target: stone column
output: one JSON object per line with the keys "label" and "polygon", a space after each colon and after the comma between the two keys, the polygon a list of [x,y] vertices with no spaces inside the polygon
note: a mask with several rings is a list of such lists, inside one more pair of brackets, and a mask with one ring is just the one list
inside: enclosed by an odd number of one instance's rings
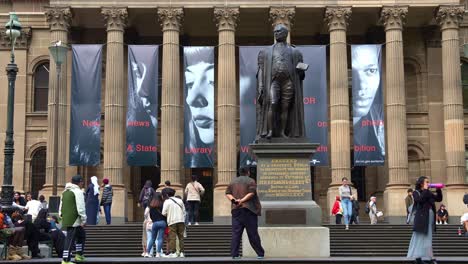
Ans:
{"label": "stone column", "polygon": [[171,181],[171,185],[178,191],[182,190],[182,181],[181,177],[183,145],[182,137],[183,125],[183,106],[181,102],[182,95],[180,70],[180,57],[179,34],[181,29],[184,12],[182,8],[158,8],[158,16],[160,20],[163,34],[162,77],[162,93],[161,116],[161,187],[166,180]]}
{"label": "stone column", "polygon": [[451,216],[459,216],[463,214],[466,209],[462,202],[462,198],[466,190],[465,173],[466,168],[465,160],[464,122],[463,101],[461,79],[459,40],[459,26],[463,18],[464,10],[463,6],[459,5],[441,6],[437,9],[436,19],[441,27],[442,35],[442,59],[443,99],[445,138],[446,167],[447,183],[448,187],[444,199],[450,208]]}
{"label": "stone column", "polygon": [[[57,144],[57,179],[58,195],[68,179],[65,179],[65,168],[67,163],[66,158],[67,145],[66,138],[66,126],[68,117],[67,112],[67,61],[61,65],[61,73],[60,78],[57,83],[57,67],[51,55],[50,57],[49,87],[48,104],[47,150],[46,167],[46,181],[44,188],[41,192],[46,196],[52,195],[52,187],[54,175],[54,145]],[[68,36],[72,15],[70,7],[45,7],[45,15],[50,27],[50,45],[59,41],[64,45],[69,45]],[[55,131],[55,119],[56,115],[58,119],[58,129]],[[56,110],[56,103],[58,103],[58,113]],[[57,135],[54,134],[57,130]]]}
{"label": "stone column", "polygon": [[386,37],[385,56],[386,66],[386,83],[385,87],[386,95],[386,104],[387,112],[386,121],[388,176],[389,180],[384,193],[384,199],[386,216],[386,220],[392,222],[397,221],[404,221],[406,214],[404,203],[397,203],[393,202],[403,199],[400,197],[405,197],[406,191],[409,186],[408,177],[408,157],[407,142],[406,109],[404,71],[403,40],[402,32],[408,10],[407,6],[393,6],[391,7],[384,7],[381,12],[381,20],[385,27]]}
{"label": "stone column", "polygon": [[294,21],[295,15],[295,7],[271,7],[270,10],[269,15],[270,13],[270,19],[272,23],[272,27],[274,28],[277,24],[283,24],[287,27],[289,31],[287,39],[287,43],[291,43],[291,37],[290,39],[291,33],[291,29]]}
{"label": "stone column", "polygon": [[330,35],[330,111],[331,143],[331,172],[332,180],[327,193],[327,207],[326,212],[330,212],[343,177],[347,177],[350,181],[350,146],[350,114],[348,86],[347,44],[346,37],[346,32],[351,14],[351,7],[327,7],[325,14],[325,20],[328,24]]}
{"label": "stone column", "polygon": [[239,14],[239,8],[233,7],[214,8],[215,19],[218,27],[219,36],[217,96],[217,126],[218,130],[217,155],[217,181],[214,191],[214,222],[224,222],[230,219],[231,204],[225,197],[225,190],[230,181],[235,177],[236,173],[237,148],[236,127],[237,114],[238,108],[236,100],[238,93],[236,82],[236,66],[235,43],[235,31]]}
{"label": "stone column", "polygon": [[114,194],[112,210],[113,222],[122,222],[126,220],[127,204],[127,192],[124,183],[123,174],[125,150],[125,125],[126,85],[124,78],[124,32],[128,15],[127,8],[121,7],[103,7],[101,13],[105,21],[107,29],[106,71],[105,76],[105,112],[104,135],[104,164],[103,175],[108,178],[113,187]]}

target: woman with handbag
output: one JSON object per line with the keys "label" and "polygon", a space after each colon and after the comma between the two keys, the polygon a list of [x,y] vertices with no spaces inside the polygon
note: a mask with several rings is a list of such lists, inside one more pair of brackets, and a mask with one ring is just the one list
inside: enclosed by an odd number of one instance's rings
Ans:
{"label": "woman with handbag", "polygon": [[[414,202],[413,209],[415,213],[414,219],[413,232],[407,255],[408,258],[415,258],[416,264],[422,264],[426,263],[437,264],[436,260],[433,258],[432,241],[433,234],[436,230],[435,219],[436,217],[435,202],[441,202],[443,198],[441,189],[437,187],[435,195],[429,188],[429,181],[427,177],[423,176],[418,178],[415,186],[415,190],[413,193]],[[427,262],[422,259],[428,259],[428,262]]]}
{"label": "woman with handbag", "polygon": [[192,182],[188,183],[185,189],[185,195],[187,199],[188,211],[188,226],[195,222],[195,225],[198,225],[199,209],[201,201],[201,196],[204,194],[205,190],[203,186],[197,181],[197,175],[192,175]]}

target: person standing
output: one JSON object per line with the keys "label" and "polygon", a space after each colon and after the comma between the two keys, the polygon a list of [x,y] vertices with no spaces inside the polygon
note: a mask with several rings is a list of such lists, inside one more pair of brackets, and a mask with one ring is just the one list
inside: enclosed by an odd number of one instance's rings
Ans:
{"label": "person standing", "polygon": [[150,232],[149,240],[147,246],[147,251],[145,257],[152,257],[153,246],[156,240],[156,257],[161,257],[160,253],[162,249],[163,244],[164,232],[167,225],[166,222],[166,217],[162,213],[163,205],[163,201],[161,193],[156,193],[153,199],[150,203],[149,208],[146,209],[147,210],[149,209],[149,215],[151,219],[152,223],[151,234]]}
{"label": "person standing", "polygon": [[87,225],[96,225],[98,221],[99,203],[99,188],[98,181],[96,176],[92,176],[91,178],[91,182],[88,186],[87,190],[86,191],[86,209],[87,221]]}
{"label": "person standing", "polygon": [[412,238],[408,249],[407,258],[416,258],[416,263],[420,264],[427,263],[422,260],[424,258],[430,259],[430,263],[437,263],[433,258],[432,241],[433,234],[436,230],[435,219],[436,212],[435,211],[435,202],[441,202],[443,198],[442,192],[440,188],[436,188],[436,195],[429,188],[429,179],[424,176],[420,176],[415,185],[415,191],[413,192],[414,204],[416,211],[414,221]]}
{"label": "person standing", "polygon": [[23,198],[19,192],[16,192],[14,193],[13,206],[18,208],[20,209],[24,209],[26,202],[24,198]]}
{"label": "person standing", "polygon": [[62,228],[67,230],[67,234],[64,245],[62,264],[72,264],[71,259],[71,249],[73,244],[75,243],[76,250],[75,261],[80,262],[85,261],[84,253],[85,233],[84,227],[86,224],[86,217],[85,200],[84,195],[81,189],[83,185],[83,178],[79,175],[72,176],[71,183],[66,183],[64,192],[62,194],[59,212],[62,219]]}
{"label": "person standing", "polygon": [[340,196],[336,196],[336,200],[335,201],[331,212],[334,217],[335,215],[335,224],[338,225],[342,224],[342,222],[343,210],[341,205]]}
{"label": "person standing", "polygon": [[350,186],[349,185],[347,177],[343,177],[342,180],[342,186],[339,187],[339,193],[341,200],[341,204],[343,208],[343,214],[344,218],[345,228],[347,231],[349,228],[349,222],[351,218],[352,212],[352,201],[351,203],[352,190]]}
{"label": "person standing", "polygon": [[377,224],[378,220],[377,213],[378,213],[376,203],[376,198],[377,197],[373,196],[370,198],[369,205],[369,216],[371,223],[371,225],[373,225]]}
{"label": "person standing", "polygon": [[145,210],[154,196],[155,195],[155,191],[152,186],[152,182],[151,180],[147,180],[144,185],[140,192],[138,206],[144,209],[142,210]]}
{"label": "person standing", "polygon": [[41,201],[41,209],[46,209],[50,208],[48,206],[47,200],[46,202],[45,197],[44,195],[40,195],[39,198],[40,203]]}
{"label": "person standing", "polygon": [[33,222],[36,218],[39,212],[42,208],[42,204],[41,202],[37,200],[37,194],[33,194],[35,195],[31,195],[31,200],[29,200],[24,208],[24,210],[27,210],[27,214],[31,215],[32,216],[32,220]]}
{"label": "person standing", "polygon": [[176,252],[176,237],[178,238],[180,251],[179,257],[184,257],[184,242],[185,220],[185,207],[182,199],[175,197],[175,190],[172,189],[167,191],[167,198],[164,203],[162,211],[162,215],[167,218],[167,224],[169,227],[169,240],[170,254],[165,257],[173,258],[178,256]]}
{"label": "person standing", "polygon": [[244,228],[247,230],[249,241],[256,254],[258,259],[263,259],[265,254],[258,231],[258,218],[261,214],[261,206],[260,201],[257,195],[256,184],[254,180],[249,177],[249,171],[245,168],[241,168],[240,175],[231,181],[226,190],[226,196],[229,201],[231,201],[232,227],[231,255],[234,260],[240,258],[239,253],[240,242]]}
{"label": "person standing", "polygon": [[410,187],[407,191],[407,195],[405,199],[405,203],[407,215],[407,219],[406,223],[409,224],[412,222],[412,218],[410,215],[412,214],[413,210],[413,206],[414,202],[413,197],[413,191]]}
{"label": "person standing", "polygon": [[109,225],[111,224],[111,208],[113,196],[113,191],[112,187],[109,183],[109,179],[105,178],[103,180],[103,193],[101,199],[100,205],[103,207],[105,215],[106,220],[106,224]]}
{"label": "person standing", "polygon": [[185,189],[185,194],[187,198],[188,212],[188,226],[195,222],[195,225],[198,225],[199,213],[199,209],[201,201],[201,196],[204,194],[205,190],[203,186],[197,181],[197,175],[191,175],[192,181],[188,183]]}

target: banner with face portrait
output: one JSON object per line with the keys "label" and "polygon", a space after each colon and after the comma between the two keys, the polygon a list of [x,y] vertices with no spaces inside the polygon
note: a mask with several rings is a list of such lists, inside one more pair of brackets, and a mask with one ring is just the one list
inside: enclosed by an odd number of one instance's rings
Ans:
{"label": "banner with face portrait", "polygon": [[71,104],[70,135],[69,162],[70,166],[97,166],[100,162],[100,152],[101,132],[100,128],[101,114],[101,90],[102,68],[102,45],[72,45],[72,69]]}
{"label": "banner with face portrait", "polygon": [[384,164],[385,158],[385,141],[384,118],[384,112],[382,90],[381,57],[382,45],[351,45],[352,61],[352,90],[353,112],[353,128],[354,150],[354,166],[380,166]]}
{"label": "banner with face portrait", "polygon": [[184,139],[184,166],[187,168],[213,168],[214,144],[214,88],[215,78],[214,51],[214,47],[184,47]]}
{"label": "banner with face portrait", "polygon": [[256,159],[248,145],[254,143],[256,135],[256,99],[257,81],[256,76],[258,67],[257,62],[258,53],[267,46],[243,46],[239,48],[239,74],[240,108],[240,148],[239,163],[240,167],[245,167],[257,164],[256,163]]}
{"label": "banner with face portrait", "polygon": [[326,51],[326,46],[297,46],[303,56],[303,61],[310,66],[305,73],[305,78],[303,82],[304,112],[306,135],[310,142],[319,144],[314,155],[311,159],[311,166],[328,166],[328,121],[327,74]]}
{"label": "banner with face portrait", "polygon": [[158,149],[157,145],[158,105],[158,46],[150,45],[128,45],[128,95],[126,123],[126,141],[127,145],[126,149],[127,163],[131,166],[153,166],[157,164],[157,153]]}

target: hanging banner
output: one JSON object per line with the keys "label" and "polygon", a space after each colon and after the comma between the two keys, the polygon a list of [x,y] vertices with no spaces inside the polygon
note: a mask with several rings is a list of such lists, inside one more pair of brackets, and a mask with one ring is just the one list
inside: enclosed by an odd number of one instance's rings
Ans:
{"label": "hanging banner", "polygon": [[102,45],[72,45],[72,69],[71,104],[70,135],[69,162],[70,166],[96,166],[100,164],[100,160],[101,132],[100,128],[101,112],[101,91],[102,69]]}
{"label": "hanging banner", "polygon": [[313,166],[327,166],[329,162],[328,159],[328,121],[327,74],[326,51],[326,46],[297,46],[303,55],[303,61],[310,66],[305,73],[305,78],[303,82],[304,117],[305,121],[306,135],[311,143],[318,143],[319,145],[310,163]]}
{"label": "hanging banner", "polygon": [[239,167],[245,167],[257,164],[255,161],[256,160],[248,144],[254,143],[256,135],[256,101],[257,81],[256,76],[258,67],[257,58],[260,51],[267,46],[243,46],[239,48],[239,88],[240,93],[239,97],[240,99],[240,144]]}
{"label": "hanging banner", "polygon": [[215,77],[214,73],[215,69],[214,64],[214,47],[184,47],[184,96],[185,100],[184,109],[184,166],[187,168],[213,168],[214,143],[214,89]]}
{"label": "hanging banner", "polygon": [[351,45],[352,61],[352,85],[354,149],[354,166],[364,166],[383,165],[385,160],[385,143],[384,120],[381,67],[381,45]]}
{"label": "hanging banner", "polygon": [[153,166],[157,164],[157,140],[158,92],[158,46],[150,45],[128,45],[128,94],[126,128],[126,141],[127,145],[126,152],[128,165],[133,166]]}

